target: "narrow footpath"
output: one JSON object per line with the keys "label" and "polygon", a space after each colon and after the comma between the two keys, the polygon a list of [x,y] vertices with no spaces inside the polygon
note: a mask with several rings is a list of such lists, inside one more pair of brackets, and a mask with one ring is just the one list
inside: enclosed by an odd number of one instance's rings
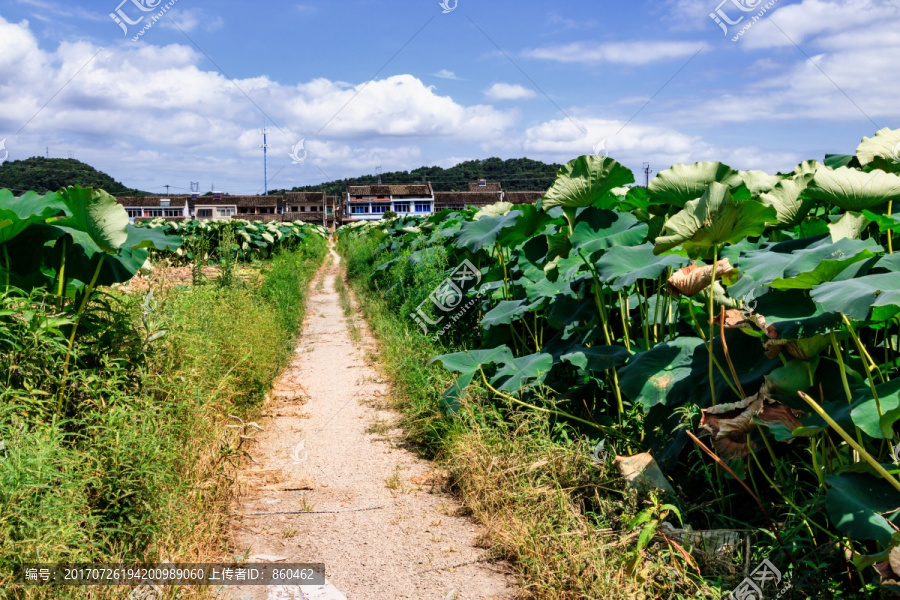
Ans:
{"label": "narrow footpath", "polygon": [[461,506],[441,489],[442,478],[433,465],[397,445],[396,414],[388,408],[390,387],[374,364],[376,347],[361,315],[353,318],[362,340],[354,343],[335,288],[335,279],[341,275],[340,259],[332,248],[333,261],[311,284],[305,323],[292,360],[273,388],[255,442],[248,449],[255,463],[248,460],[238,475],[229,546],[234,556],[247,557],[250,562],[325,563],[327,586],[258,586],[224,587],[218,599],[310,600],[441,600],[512,599],[517,595],[514,581],[502,564],[489,562],[487,551],[476,544],[481,530],[469,519],[458,516]]}

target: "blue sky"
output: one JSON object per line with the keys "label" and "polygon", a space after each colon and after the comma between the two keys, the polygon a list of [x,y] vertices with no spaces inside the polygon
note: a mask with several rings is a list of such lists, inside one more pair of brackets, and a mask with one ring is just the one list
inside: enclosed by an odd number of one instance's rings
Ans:
{"label": "blue sky", "polygon": [[[0,133],[11,160],[37,155],[80,158],[133,187],[161,193],[169,183],[174,193],[188,189],[191,181],[233,193],[260,193],[264,188],[260,127],[269,126],[269,187],[275,189],[376,172],[408,169],[494,156],[564,162],[599,146],[638,173],[644,161],[656,172],[678,162],[721,160],[736,168],[790,171],[796,163],[832,152],[852,152],[862,137],[900,122],[900,4],[883,0],[662,0],[651,2],[484,2],[447,0],[447,13],[437,0],[288,1],[179,0],[135,42],[134,37],[169,0],[92,0],[78,3],[53,0],[7,0],[0,8]],[[117,11],[134,24],[124,32],[109,15]],[[723,32],[709,14],[737,23]]]}

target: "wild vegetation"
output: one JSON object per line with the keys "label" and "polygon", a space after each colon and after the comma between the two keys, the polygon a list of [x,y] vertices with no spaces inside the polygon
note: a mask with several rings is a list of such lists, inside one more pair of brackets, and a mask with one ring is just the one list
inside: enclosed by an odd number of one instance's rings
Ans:
{"label": "wild vegetation", "polygon": [[[383,184],[409,184],[431,182],[435,191],[466,191],[470,182],[483,178],[493,182],[501,182],[505,191],[547,190],[552,183],[560,164],[549,164],[526,158],[504,160],[495,157],[485,159],[465,161],[446,169],[438,166],[422,167],[409,171],[387,172],[380,175]],[[348,185],[375,185],[378,180],[378,176],[363,176],[328,182],[315,186],[295,187],[292,191],[323,191],[329,195],[343,195]],[[283,193],[283,189],[272,193]]]}
{"label": "wild vegetation", "polygon": [[[230,465],[243,453],[240,436],[288,356],[300,322],[307,284],[325,253],[325,236],[310,234],[287,250],[272,253],[243,267],[260,273],[250,284],[237,277],[214,285],[166,286],[164,269],[146,294],[113,285],[128,282],[153,253],[173,253],[182,248],[182,239],[158,229],[130,226],[125,210],[103,191],[71,187],[49,195],[0,193],[0,370],[4,375],[0,388],[0,587],[11,598],[84,598],[85,588],[40,588],[20,586],[23,564],[41,562],[157,562],[166,558],[192,563],[222,557],[221,539]],[[92,588],[93,598],[122,598],[129,591],[115,588]],[[210,250],[213,262],[221,253],[215,244]]]}
{"label": "wild vegetation", "polygon": [[[612,159],[583,155],[564,166],[538,206],[505,205],[442,213],[426,219],[396,219],[345,226],[338,233],[351,278],[386,345],[391,370],[406,391],[410,434],[428,451],[445,457],[470,508],[490,527],[496,551],[517,561],[526,587],[537,597],[717,597],[735,588],[764,559],[783,574],[782,598],[876,597],[900,591],[900,468],[897,455],[900,412],[900,266],[893,252],[893,232],[900,224],[892,203],[900,197],[900,131],[883,130],[862,141],[855,156],[828,156],[824,164],[810,160],[777,177],[711,162],[675,166],[658,174],[648,188],[632,187],[633,173]],[[649,451],[669,478],[664,491],[631,490],[611,461]]]}
{"label": "wild vegetation", "polygon": [[73,186],[87,187],[104,190],[113,195],[148,195],[148,193],[126,187],[111,176],[87,164],[75,159],[32,157],[27,159],[5,162],[0,170],[0,189],[8,189],[16,192],[33,191],[42,194]]}

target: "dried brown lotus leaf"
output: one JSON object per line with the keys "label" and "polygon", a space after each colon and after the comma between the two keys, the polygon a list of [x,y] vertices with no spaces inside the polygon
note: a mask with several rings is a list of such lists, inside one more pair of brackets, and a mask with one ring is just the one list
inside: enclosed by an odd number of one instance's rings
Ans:
{"label": "dried brown lotus leaf", "polygon": [[[690,265],[678,270],[668,279],[667,284],[668,291],[673,294],[691,297],[709,287],[712,281],[712,265],[698,266],[695,262]],[[733,274],[735,270],[728,258],[716,262],[716,280],[726,278]]]}
{"label": "dried brown lotus leaf", "polygon": [[751,448],[748,435],[754,425],[754,417],[767,425],[779,423],[793,430],[801,425],[795,413],[788,407],[759,393],[752,397],[746,398],[738,402],[723,404],[702,410],[700,427],[712,436],[714,446],[721,457],[726,459],[743,457],[749,454]]}

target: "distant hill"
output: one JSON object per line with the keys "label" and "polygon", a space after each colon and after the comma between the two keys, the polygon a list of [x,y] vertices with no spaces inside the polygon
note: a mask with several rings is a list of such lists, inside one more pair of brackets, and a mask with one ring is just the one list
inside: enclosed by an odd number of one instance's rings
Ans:
{"label": "distant hill", "polygon": [[[489,158],[478,160],[466,161],[447,169],[440,167],[423,167],[410,171],[386,172],[381,175],[382,184],[406,184],[430,181],[435,191],[467,191],[469,183],[483,178],[493,182],[499,181],[505,191],[544,191],[550,188],[561,165],[557,164],[549,164],[525,158],[503,160],[499,158]],[[338,180],[317,185],[296,187],[289,191],[324,191],[329,195],[338,195],[345,192],[347,185],[369,185],[377,183],[377,176],[363,176],[361,177]],[[288,190],[277,190],[269,193],[278,194]]]}
{"label": "distant hill", "polygon": [[148,193],[128,188],[108,175],[76,159],[68,159],[34,157],[23,160],[13,161],[0,165],[0,189],[9,189],[18,194],[28,190],[44,193],[73,185],[77,185],[102,189],[113,195],[148,195]]}

